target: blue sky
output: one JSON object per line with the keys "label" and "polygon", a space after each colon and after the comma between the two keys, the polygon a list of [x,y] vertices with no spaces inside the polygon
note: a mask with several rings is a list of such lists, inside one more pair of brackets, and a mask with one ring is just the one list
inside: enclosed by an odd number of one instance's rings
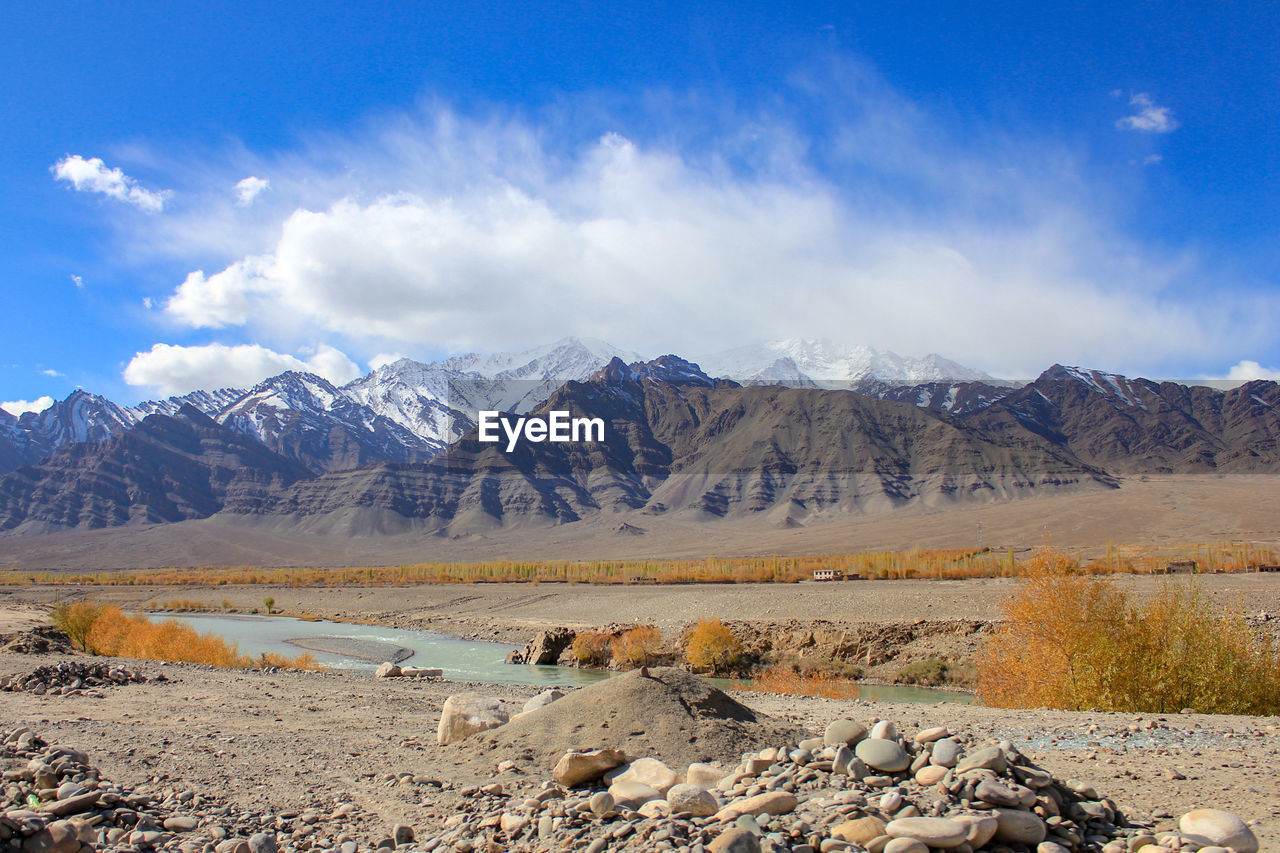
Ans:
{"label": "blue sky", "polygon": [[1280,144],[1280,13],[1266,3],[982,4],[883,2],[828,4],[381,3],[106,4],[0,2],[2,74],[0,246],[0,401],[62,397],[78,385],[126,401],[216,384],[237,384],[300,365],[341,381],[394,354],[418,357],[537,344],[571,334],[594,336],[645,354],[674,351],[691,356],[767,339],[816,336],[919,355],[934,351],[997,375],[1029,376],[1055,361],[1156,377],[1269,375],[1280,363]]}

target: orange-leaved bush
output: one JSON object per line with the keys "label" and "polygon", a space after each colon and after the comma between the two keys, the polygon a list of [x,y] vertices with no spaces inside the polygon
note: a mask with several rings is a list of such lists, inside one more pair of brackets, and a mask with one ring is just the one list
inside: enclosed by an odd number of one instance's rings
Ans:
{"label": "orange-leaved bush", "polygon": [[98,655],[196,663],[226,668],[257,668],[269,666],[294,669],[318,669],[313,656],[304,654],[292,659],[273,654],[255,658],[239,654],[236,646],[213,634],[201,634],[185,624],[172,619],[154,622],[143,616],[129,616],[114,606],[96,606],[82,601],[79,616],[92,615],[80,646],[87,652]]}
{"label": "orange-leaved bush", "polygon": [[663,652],[662,639],[659,630],[653,626],[638,626],[625,632],[613,640],[612,645],[613,660],[619,668],[633,668],[653,663]]}
{"label": "orange-leaved bush", "polygon": [[716,618],[701,619],[689,631],[686,638],[685,660],[694,670],[716,673],[729,673],[736,669],[742,657],[743,649],[742,643],[720,619]]}
{"label": "orange-leaved bush", "polygon": [[1280,661],[1274,641],[1255,632],[1240,613],[1215,607],[1194,583],[1167,582],[1148,602],[1137,601],[1111,577],[1084,574],[1072,559],[1045,552],[1028,563],[1016,591],[1002,605],[1003,621],[986,643],[979,662],[978,690],[984,704],[1001,707],[1041,707],[1160,713],[1176,712],[1185,707],[1212,713],[1269,714],[1280,712]]}

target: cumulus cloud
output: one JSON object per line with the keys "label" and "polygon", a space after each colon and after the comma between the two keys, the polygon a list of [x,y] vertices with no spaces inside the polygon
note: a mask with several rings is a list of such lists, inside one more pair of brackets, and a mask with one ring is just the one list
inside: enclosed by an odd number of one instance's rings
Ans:
{"label": "cumulus cloud", "polygon": [[[181,185],[189,203],[128,232],[134,257],[150,253],[186,263],[151,317],[194,329],[219,329],[224,340],[255,342],[287,353],[298,340],[327,340],[354,355],[512,349],[572,335],[601,338],[633,351],[695,354],[784,337],[826,338],[912,354],[938,352],[996,375],[1031,376],[1057,360],[1146,375],[1190,375],[1269,350],[1280,299],[1261,287],[1248,291],[1192,249],[1151,242],[1136,227],[1134,194],[1096,171],[1098,158],[1075,143],[949,118],[904,97],[865,69],[802,69],[773,100],[744,107],[696,93],[647,93],[616,107],[605,97],[514,116],[494,107],[464,115],[436,102],[338,134],[317,134],[289,151],[205,153],[198,169],[175,166],[174,175],[200,175],[202,190]],[[242,210],[228,189],[247,176],[270,175],[270,189]],[[1152,121],[1174,123],[1171,114],[1144,94],[1132,112],[1154,109]]]}
{"label": "cumulus cloud", "polygon": [[132,178],[126,175],[118,168],[107,168],[103,160],[95,157],[86,159],[80,155],[68,155],[51,167],[56,180],[66,181],[77,191],[99,193],[134,206],[148,213],[162,212],[166,199],[170,196],[170,191],[154,191],[143,188]]}
{"label": "cumulus cloud", "polygon": [[[439,350],[502,349],[572,334],[599,337],[636,350],[694,353],[777,337],[824,337],[911,352],[940,352],[1007,375],[1023,375],[1076,352],[1118,367],[1177,341],[1217,341],[1205,328],[1237,320],[1230,308],[1159,299],[1162,290],[1186,269],[1188,258],[1150,256],[1105,226],[1106,217],[1072,192],[1072,166],[1055,170],[1007,151],[993,160],[931,142],[932,129],[903,120],[889,129],[881,122],[844,128],[835,156],[881,177],[853,191],[808,165],[786,132],[762,133],[748,168],[728,168],[723,158],[605,133],[565,157],[542,149],[528,127],[450,121],[447,134],[431,124],[397,136],[391,158],[414,188],[366,198],[349,191],[323,207],[297,209],[286,216],[270,251],[245,255],[217,272],[192,271],[165,303],[168,317],[192,328],[244,327],[260,337],[280,322],[389,349],[430,343]],[[934,199],[925,209],[909,207],[880,184]],[[1265,305],[1252,321],[1275,313]]]}
{"label": "cumulus cloud", "polygon": [[80,275],[76,274],[72,274],[70,278],[74,286],[78,289],[82,289],[84,285],[83,279]]}
{"label": "cumulus cloud", "polygon": [[1178,128],[1179,124],[1174,118],[1170,108],[1158,105],[1148,93],[1136,93],[1131,96],[1129,105],[1135,109],[1132,114],[1117,120],[1116,125],[1120,129],[1162,134],[1172,132]]}
{"label": "cumulus cloud", "polygon": [[60,378],[64,376],[64,374],[56,370],[52,369],[43,369],[39,371],[42,375],[52,378]]}
{"label": "cumulus cloud", "polygon": [[39,397],[35,401],[20,400],[0,402],[0,408],[16,417],[28,412],[41,412],[53,405],[54,399],[48,395]]}
{"label": "cumulus cloud", "polygon": [[1226,378],[1232,380],[1246,381],[1262,379],[1267,380],[1280,380],[1280,368],[1262,366],[1259,362],[1251,360],[1243,360],[1230,368]]}
{"label": "cumulus cloud", "polygon": [[194,346],[171,345],[157,342],[149,351],[136,353],[124,370],[124,380],[131,385],[148,387],[164,395],[182,394],[193,390],[226,387],[250,387],[268,377],[291,370],[314,373],[337,384],[344,384],[360,376],[359,368],[342,352],[328,345],[320,345],[304,359],[257,345],[226,345],[218,343]]}
{"label": "cumulus cloud", "polygon": [[251,205],[258,195],[270,187],[270,180],[251,176],[244,178],[235,184],[234,189],[237,206],[244,207]]}

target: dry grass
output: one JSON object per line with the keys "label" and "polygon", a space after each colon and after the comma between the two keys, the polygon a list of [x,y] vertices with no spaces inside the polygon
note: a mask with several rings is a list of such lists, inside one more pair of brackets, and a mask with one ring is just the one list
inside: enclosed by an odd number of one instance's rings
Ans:
{"label": "dry grass", "polygon": [[859,685],[854,681],[817,672],[802,673],[790,666],[780,664],[769,667],[752,680],[737,682],[734,689],[747,691],[838,699],[851,699],[860,696]]}
{"label": "dry grass", "polygon": [[[296,587],[409,586],[418,584],[556,582],[606,584],[651,583],[787,583],[810,579],[816,569],[834,569],[864,578],[885,579],[925,578],[950,579],[1018,576],[1033,556],[1007,550],[972,549],[885,551],[788,557],[709,558],[698,560],[488,562],[474,563],[430,563],[397,566],[313,569],[248,567],[102,571],[89,573],[0,571],[0,585],[47,584],[113,586],[147,585],[168,586],[278,585]],[[1280,551],[1246,542],[1196,544],[1168,549],[1109,546],[1104,553],[1084,562],[1078,554],[1063,555],[1084,563],[1087,573],[1156,573],[1171,561],[1194,560],[1203,572],[1243,572],[1255,566],[1280,564]]]}
{"label": "dry grass", "polygon": [[1256,633],[1238,611],[1226,611],[1209,602],[1193,579],[1169,580],[1154,599],[1138,603],[1110,577],[1092,574],[1064,555],[1045,551],[1029,562],[1019,588],[1003,605],[1003,622],[986,643],[979,665],[979,695],[985,704],[1000,707],[1039,707],[1161,713],[1175,713],[1185,707],[1206,713],[1269,714],[1280,712],[1280,654],[1271,638]]}
{"label": "dry grass", "polygon": [[52,615],[56,623],[87,653],[99,655],[204,664],[220,667],[244,669],[273,667],[286,669],[315,670],[320,668],[311,654],[290,658],[275,654],[265,654],[257,658],[239,654],[237,647],[212,633],[200,634],[190,627],[172,619],[155,622],[143,616],[129,616],[116,607],[99,605],[87,601],[55,608]]}

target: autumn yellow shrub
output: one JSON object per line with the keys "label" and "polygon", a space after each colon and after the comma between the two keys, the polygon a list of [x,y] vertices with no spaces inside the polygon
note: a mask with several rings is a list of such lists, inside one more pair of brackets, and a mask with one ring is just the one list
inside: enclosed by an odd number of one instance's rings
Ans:
{"label": "autumn yellow shrub", "polygon": [[735,670],[741,660],[743,651],[742,643],[719,618],[701,619],[688,633],[686,639],[685,660],[694,670],[716,673],[729,673]]}
{"label": "autumn yellow shrub", "polygon": [[1146,603],[1137,602],[1111,578],[1082,573],[1074,561],[1047,554],[1043,559],[1032,561],[1013,595],[1002,605],[1003,622],[986,642],[978,667],[978,690],[984,704],[1001,707],[1043,707],[1160,713],[1176,712],[1185,706],[1212,713],[1271,714],[1280,712],[1280,662],[1274,642],[1257,634],[1239,613],[1224,611],[1207,600],[1195,582],[1167,583]]}
{"label": "autumn yellow shrub", "polygon": [[91,601],[81,601],[70,604],[64,602],[56,605],[51,612],[51,617],[55,625],[67,634],[76,646],[87,652],[92,652],[92,648],[86,643],[89,632],[103,608]]}
{"label": "autumn yellow shrub", "polygon": [[579,633],[575,636],[571,649],[578,666],[602,666],[607,663],[611,655],[611,647],[612,635],[605,632],[584,631]]}
{"label": "autumn yellow shrub", "polygon": [[633,668],[647,665],[655,661],[663,652],[662,639],[659,630],[653,626],[637,626],[616,637],[612,643],[612,655],[614,663],[620,668]]}

